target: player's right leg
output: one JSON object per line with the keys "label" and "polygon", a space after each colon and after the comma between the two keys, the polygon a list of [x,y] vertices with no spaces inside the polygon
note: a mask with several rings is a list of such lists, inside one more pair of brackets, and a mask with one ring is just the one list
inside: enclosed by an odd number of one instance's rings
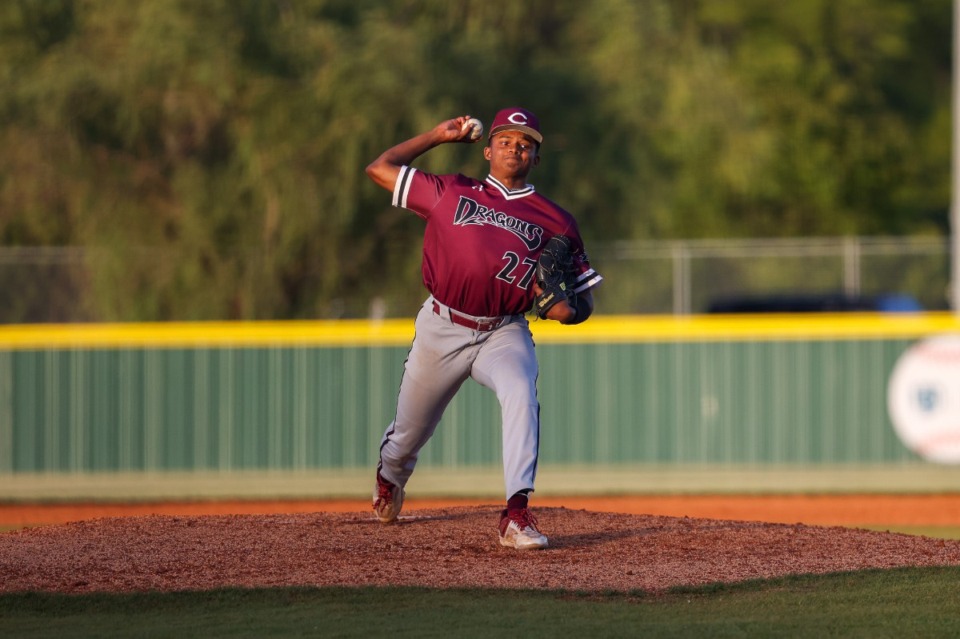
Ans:
{"label": "player's right leg", "polygon": [[419,452],[433,434],[447,406],[468,376],[472,358],[462,351],[470,333],[435,316],[431,307],[421,309],[416,322],[416,337],[406,360],[398,396],[396,417],[386,430],[381,442],[377,479],[374,495],[374,508],[380,520],[386,522],[393,521],[398,516],[406,485],[415,468]]}
{"label": "player's right leg", "polygon": [[402,508],[405,492],[404,488],[396,485],[383,478],[379,464],[378,466],[373,496],[373,508],[376,515],[381,523],[390,523],[396,520]]}

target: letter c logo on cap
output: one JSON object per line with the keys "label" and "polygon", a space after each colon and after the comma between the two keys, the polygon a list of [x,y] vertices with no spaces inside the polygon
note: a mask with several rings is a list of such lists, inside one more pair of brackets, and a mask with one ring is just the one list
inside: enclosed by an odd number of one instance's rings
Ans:
{"label": "letter c logo on cap", "polygon": [[521,125],[525,125],[528,123],[526,115],[521,112],[512,113],[507,119],[510,123]]}

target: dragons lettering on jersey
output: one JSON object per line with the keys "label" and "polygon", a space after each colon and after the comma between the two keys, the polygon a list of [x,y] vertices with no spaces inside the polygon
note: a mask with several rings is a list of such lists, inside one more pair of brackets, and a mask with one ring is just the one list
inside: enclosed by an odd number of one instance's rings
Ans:
{"label": "dragons lettering on jersey", "polygon": [[526,222],[520,219],[484,206],[469,198],[461,195],[454,218],[454,225],[491,225],[503,229],[512,233],[522,240],[529,250],[533,250],[541,244],[543,233],[543,228],[537,225]]}

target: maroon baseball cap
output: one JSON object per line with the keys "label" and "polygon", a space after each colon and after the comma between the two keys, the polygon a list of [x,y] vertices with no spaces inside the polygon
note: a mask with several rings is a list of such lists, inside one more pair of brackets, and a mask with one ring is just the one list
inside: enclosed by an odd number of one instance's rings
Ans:
{"label": "maroon baseball cap", "polygon": [[538,118],[531,112],[525,109],[518,107],[511,107],[499,111],[496,115],[491,126],[488,137],[491,138],[498,133],[505,131],[513,130],[522,132],[528,135],[535,140],[538,144],[542,144],[543,137],[541,133]]}

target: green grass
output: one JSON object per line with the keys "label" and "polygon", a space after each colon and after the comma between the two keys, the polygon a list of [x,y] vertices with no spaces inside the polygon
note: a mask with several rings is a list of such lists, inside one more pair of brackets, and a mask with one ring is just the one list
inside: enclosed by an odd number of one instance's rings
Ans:
{"label": "green grass", "polygon": [[933,538],[948,539],[960,539],[960,527],[952,526],[932,526],[928,525],[918,526],[911,526],[899,525],[895,526],[877,525],[868,525],[866,526],[855,526],[867,529],[885,532],[897,532],[906,534],[924,536]]}
{"label": "green grass", "polygon": [[897,637],[946,637],[960,634],[960,567],[859,572],[821,576],[801,576],[738,584],[676,589],[664,595],[488,590],[434,590],[418,588],[352,588],[240,590],[176,593],[65,595],[29,593],[0,596],[0,637],[311,637],[506,637]]}

